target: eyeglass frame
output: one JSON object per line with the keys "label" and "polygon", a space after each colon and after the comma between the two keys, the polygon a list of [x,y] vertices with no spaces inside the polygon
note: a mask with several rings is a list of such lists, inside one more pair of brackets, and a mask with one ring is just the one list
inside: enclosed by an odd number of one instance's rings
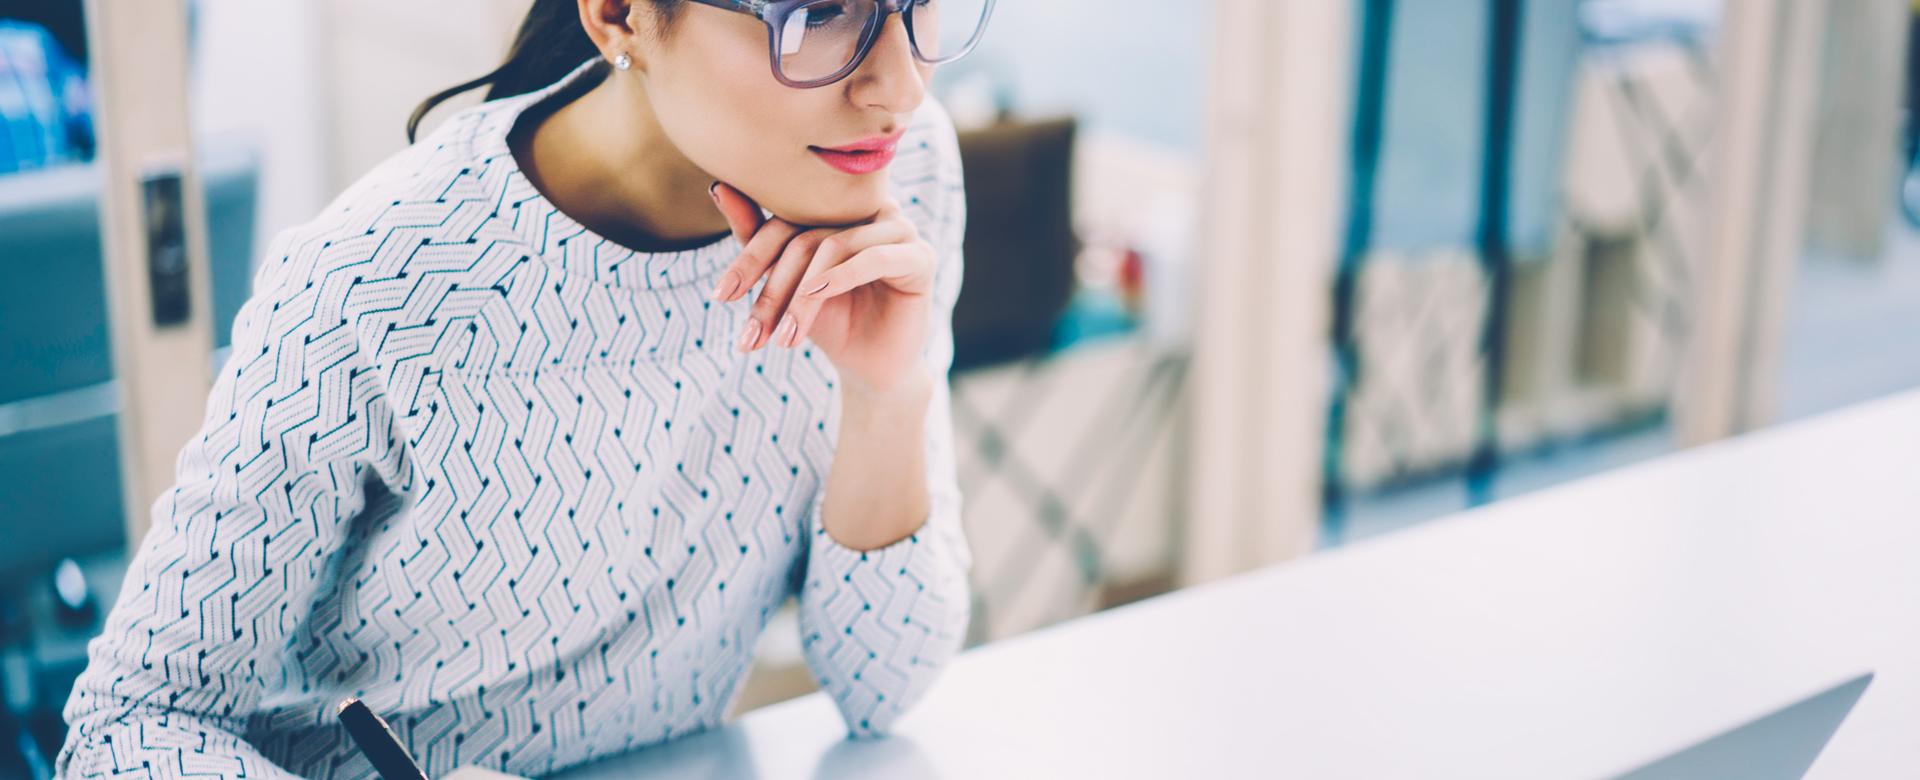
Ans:
{"label": "eyeglass frame", "polygon": [[971,52],[982,38],[996,1],[986,0],[978,24],[971,38],[955,54],[937,58],[924,57],[914,34],[911,11],[916,0],[859,0],[874,2],[877,12],[869,18],[853,56],[847,64],[833,74],[814,80],[794,80],[785,75],[780,63],[784,29],[792,12],[821,0],[689,0],[695,3],[756,17],[768,27],[770,66],[776,80],[789,87],[800,89],[820,88],[839,82],[858,69],[870,52],[889,16],[896,13],[901,14],[914,58],[923,64],[938,65],[952,62]]}

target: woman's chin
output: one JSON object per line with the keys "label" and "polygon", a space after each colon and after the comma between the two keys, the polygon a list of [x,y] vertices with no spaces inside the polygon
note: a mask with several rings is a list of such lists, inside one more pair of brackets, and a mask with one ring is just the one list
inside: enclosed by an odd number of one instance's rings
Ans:
{"label": "woman's chin", "polygon": [[843,226],[860,224],[872,221],[882,209],[883,201],[879,198],[838,198],[816,197],[800,199],[784,208],[768,207],[775,215],[795,224],[813,226]]}

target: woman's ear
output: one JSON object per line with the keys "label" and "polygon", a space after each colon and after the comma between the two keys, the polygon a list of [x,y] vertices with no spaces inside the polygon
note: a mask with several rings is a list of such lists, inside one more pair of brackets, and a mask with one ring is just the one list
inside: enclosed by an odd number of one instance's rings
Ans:
{"label": "woman's ear", "polygon": [[635,67],[644,68],[642,49],[638,44],[640,25],[646,22],[641,2],[630,0],[579,0],[579,10],[583,27],[589,37],[609,62],[622,53],[633,58]]}

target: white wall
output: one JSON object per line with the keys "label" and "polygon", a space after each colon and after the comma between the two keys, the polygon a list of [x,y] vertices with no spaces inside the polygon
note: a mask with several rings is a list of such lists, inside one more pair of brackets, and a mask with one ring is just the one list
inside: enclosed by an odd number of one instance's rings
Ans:
{"label": "white wall", "polygon": [[244,140],[257,148],[262,157],[257,246],[280,229],[306,220],[322,206],[333,190],[328,179],[328,151],[323,48],[325,15],[320,4],[303,0],[201,0],[197,5],[190,93],[193,126],[200,146]]}
{"label": "white wall", "polygon": [[278,230],[307,220],[338,192],[375,164],[404,146],[404,123],[414,106],[427,95],[496,67],[530,0],[198,0],[192,113],[200,143],[230,143],[239,138],[256,145],[263,156],[259,221],[260,246]]}
{"label": "white wall", "polygon": [[[326,3],[332,35],[327,36],[329,67],[329,96],[334,108],[331,138],[332,185],[338,190],[405,145],[404,123],[416,105],[430,94],[485,73],[499,64],[531,0],[330,0]],[[476,93],[453,105],[466,105],[478,100]]]}

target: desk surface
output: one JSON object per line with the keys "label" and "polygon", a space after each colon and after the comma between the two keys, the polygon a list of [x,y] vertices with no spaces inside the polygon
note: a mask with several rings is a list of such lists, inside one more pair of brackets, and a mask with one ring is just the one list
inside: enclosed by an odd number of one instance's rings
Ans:
{"label": "desk surface", "polygon": [[563,777],[1033,777],[1589,777],[1624,771],[1869,669],[1878,675],[1807,776],[1817,778],[1908,776],[1920,766],[1920,393],[1911,393],[1683,453],[1467,512],[1420,527],[1068,622],[961,654],[888,740],[848,741],[829,700],[816,694],[751,712],[725,728],[573,771]]}

